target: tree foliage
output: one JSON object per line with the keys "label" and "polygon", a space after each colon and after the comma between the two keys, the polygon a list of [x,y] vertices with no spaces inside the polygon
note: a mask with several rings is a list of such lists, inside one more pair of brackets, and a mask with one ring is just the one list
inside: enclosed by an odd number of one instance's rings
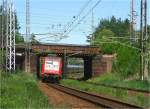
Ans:
{"label": "tree foliage", "polygon": [[[16,38],[16,43],[24,43],[24,38],[23,37],[19,32],[20,27],[18,22],[17,15],[15,12],[15,29],[16,33],[15,40]],[[2,26],[2,22],[3,24],[2,20],[2,6],[0,6],[0,25]],[[4,18],[5,21],[7,19],[6,16],[3,16]],[[5,30],[6,30],[6,26],[5,25],[4,30]],[[2,27],[1,29],[2,32]],[[7,31],[5,31],[3,31],[5,32]]]}
{"label": "tree foliage", "polygon": [[124,37],[129,35],[129,33],[130,29],[129,31],[130,23],[128,19],[122,20],[121,19],[121,18],[118,19],[113,16],[112,15],[111,19],[102,19],[99,24],[100,25],[96,28],[95,35],[96,38],[97,32],[104,30],[102,29],[107,29],[111,30],[114,34],[114,36],[119,37]]}
{"label": "tree foliage", "polygon": [[113,16],[112,15],[111,19],[104,19],[100,20],[100,23],[93,34],[93,35],[94,36],[89,39],[91,43],[91,44],[95,45],[100,46],[101,49],[104,54],[116,54],[116,60],[114,61],[113,68],[113,72],[116,72],[123,77],[127,77],[134,74],[139,72],[139,57],[140,55],[138,50],[131,47],[125,46],[123,45],[128,45],[130,40],[129,39],[130,27],[130,23],[128,19],[122,20],[120,18],[118,19]]}
{"label": "tree foliage", "polygon": [[33,34],[31,34],[31,43],[35,44],[36,43],[40,43],[38,42],[40,41],[36,40],[36,36]]}

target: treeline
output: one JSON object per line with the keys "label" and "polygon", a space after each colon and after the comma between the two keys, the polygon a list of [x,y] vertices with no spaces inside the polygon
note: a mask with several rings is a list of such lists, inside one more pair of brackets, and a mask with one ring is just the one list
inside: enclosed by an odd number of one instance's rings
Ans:
{"label": "treeline", "polygon": [[[94,33],[93,33],[92,37],[88,36],[88,40],[86,40],[92,44],[96,44],[99,43],[103,41],[117,41],[121,42],[130,43],[131,39],[130,41],[130,22],[127,18],[123,20],[120,18],[118,18],[118,19],[113,16],[109,19],[101,19],[97,28],[96,28]],[[139,41],[140,35],[140,30],[136,30],[135,32],[135,36],[139,39],[136,39],[136,41],[133,45],[137,47],[139,47],[140,39]],[[150,25],[146,26],[148,27],[148,36],[150,36]],[[147,40],[150,41],[150,38]]]}
{"label": "treeline", "polygon": [[[138,40],[133,44],[131,44],[130,35],[130,21],[127,19],[122,20],[121,18],[116,18],[113,16],[109,19],[101,19],[98,26],[92,36],[88,36],[87,39],[88,42],[92,45],[100,46],[104,54],[115,54],[116,58],[116,59],[113,64],[113,72],[117,73],[122,77],[126,77],[124,78],[131,76],[138,74],[139,74],[140,70],[140,49],[139,44],[140,46],[140,41]],[[137,30],[136,33],[136,37],[139,38],[140,38],[140,30]],[[150,37],[150,24],[148,27],[148,34]],[[150,47],[150,43],[147,43],[147,47]],[[148,39],[149,41],[150,39],[150,38]]]}
{"label": "treeline", "polygon": [[103,19],[101,20],[99,25],[96,29],[95,33],[94,34],[95,37],[98,37],[99,32],[101,32],[105,30],[108,30],[112,32],[113,33],[112,36],[118,37],[122,37],[129,36],[130,28],[129,29],[130,23],[131,22],[127,19],[123,20],[120,19],[122,18],[116,19],[113,15],[110,20],[108,19]]}
{"label": "treeline", "polygon": [[[16,43],[24,43],[24,38],[23,37],[19,32],[20,28],[17,17],[17,15],[15,12],[15,27],[16,35],[15,40],[16,38]],[[1,27],[0,32],[2,32],[2,28],[3,28],[4,32],[5,35],[6,31],[6,25],[2,27],[2,22],[3,24],[5,19],[6,22],[7,17],[5,16],[3,16],[3,22],[2,19],[2,14],[0,14],[0,25]],[[2,13],[2,6],[0,6],[0,13]],[[0,40],[2,37],[1,35]]]}

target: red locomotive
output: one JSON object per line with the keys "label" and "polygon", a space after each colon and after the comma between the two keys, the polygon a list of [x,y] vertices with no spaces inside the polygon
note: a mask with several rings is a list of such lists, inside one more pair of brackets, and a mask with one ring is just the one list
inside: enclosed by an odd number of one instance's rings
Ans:
{"label": "red locomotive", "polygon": [[42,72],[41,77],[42,75],[42,80],[43,82],[47,81],[52,82],[59,82],[59,81],[62,77],[62,59],[59,57],[51,56],[47,56],[49,57],[45,57],[44,62],[42,65]]}

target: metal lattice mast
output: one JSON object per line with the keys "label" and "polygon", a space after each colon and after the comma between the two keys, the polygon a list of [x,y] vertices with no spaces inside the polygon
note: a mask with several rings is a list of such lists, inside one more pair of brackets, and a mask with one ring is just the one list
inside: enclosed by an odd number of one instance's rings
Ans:
{"label": "metal lattice mast", "polygon": [[131,15],[130,13],[130,36],[131,44],[135,44],[133,43],[137,42],[136,31],[136,15],[135,4],[135,0],[131,0],[131,1],[130,5],[131,3],[130,11]]}
{"label": "metal lattice mast", "polygon": [[26,43],[25,56],[25,70],[26,72],[30,72],[30,47],[31,49],[30,44],[30,39],[31,41],[30,36],[30,1],[28,0],[26,0]]}
{"label": "metal lattice mast", "polygon": [[140,37],[141,41],[141,60],[140,58],[141,64],[141,72],[140,70],[141,74],[141,78],[143,81],[144,78],[148,78],[148,58],[147,43],[148,36],[147,33],[147,0],[141,0],[141,39]]}
{"label": "metal lattice mast", "polygon": [[11,71],[15,71],[15,13],[14,6],[12,0],[7,0],[7,22],[6,37],[6,71],[13,72]]}

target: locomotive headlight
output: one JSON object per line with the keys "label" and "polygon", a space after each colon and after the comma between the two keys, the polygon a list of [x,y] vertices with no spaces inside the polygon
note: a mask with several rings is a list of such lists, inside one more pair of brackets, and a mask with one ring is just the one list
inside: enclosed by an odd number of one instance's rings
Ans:
{"label": "locomotive headlight", "polygon": [[16,56],[23,56],[23,54],[21,53],[16,53]]}

